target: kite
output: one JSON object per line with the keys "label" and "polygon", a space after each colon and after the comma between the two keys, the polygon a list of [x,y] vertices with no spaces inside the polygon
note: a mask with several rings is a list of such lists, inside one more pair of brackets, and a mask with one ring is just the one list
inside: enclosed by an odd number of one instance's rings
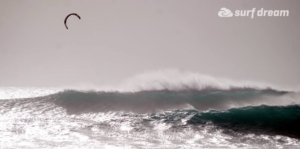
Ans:
{"label": "kite", "polygon": [[72,13],[67,16],[66,17],[64,21],[65,26],[68,30],[67,22],[68,18],[72,15],[77,16],[80,20],[81,18],[78,14],[74,13]]}

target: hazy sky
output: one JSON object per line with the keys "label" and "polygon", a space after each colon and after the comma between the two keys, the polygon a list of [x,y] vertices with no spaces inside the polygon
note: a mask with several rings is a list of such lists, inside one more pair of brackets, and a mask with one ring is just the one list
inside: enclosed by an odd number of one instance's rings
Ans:
{"label": "hazy sky", "polygon": [[[115,83],[127,78],[145,71],[169,68],[176,68],[209,75],[237,80],[250,80],[267,82],[287,86],[300,86],[300,17],[300,0],[270,0],[266,1],[256,0],[248,1],[242,0],[230,1],[192,0],[48,0],[0,0],[0,86],[50,86],[73,85],[84,83],[91,83],[97,85]],[[233,10],[240,10],[256,8],[289,10],[289,17],[262,17],[253,19],[246,17],[220,18],[216,13],[223,7]],[[64,17],[73,12],[77,13],[83,18],[70,17],[68,21],[69,31],[63,25]]]}

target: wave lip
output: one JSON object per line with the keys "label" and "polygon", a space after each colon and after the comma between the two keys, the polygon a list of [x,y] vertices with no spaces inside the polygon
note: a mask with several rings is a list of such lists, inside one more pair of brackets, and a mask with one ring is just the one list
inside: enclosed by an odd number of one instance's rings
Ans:
{"label": "wave lip", "polygon": [[85,91],[89,90],[105,92],[130,92],[151,91],[168,90],[173,91],[192,90],[196,90],[201,91],[209,88],[210,89],[228,90],[237,89],[248,88],[260,90],[267,89],[273,89],[279,91],[295,91],[294,89],[281,87],[272,84],[260,82],[250,81],[234,81],[229,79],[223,78],[219,78],[192,72],[179,70],[175,69],[165,69],[161,70],[155,71],[150,71],[136,75],[121,81],[117,84],[113,85],[97,86],[89,84],[82,85],[74,87],[65,87],[65,89],[68,89]]}
{"label": "wave lip", "polygon": [[191,72],[187,71],[182,71],[174,69],[163,69],[165,70],[152,71],[136,75],[131,78],[126,79],[122,81],[117,85],[111,86],[80,85],[75,87],[67,86],[56,88],[16,88],[12,87],[6,88],[0,87],[0,99],[34,98],[35,97],[44,96],[62,91],[65,89],[71,90],[107,92],[123,92],[125,93],[130,92],[153,91],[160,91],[164,90],[175,91],[194,90],[203,92],[206,91],[211,92],[209,91],[238,90],[245,90],[249,89],[258,90],[265,90],[288,91],[296,91],[291,89],[283,88],[273,85],[265,83],[261,83],[249,81],[233,81],[229,79],[220,78],[216,78],[211,76]]}
{"label": "wave lip", "polygon": [[152,90],[170,90],[174,91],[189,90],[193,89],[194,90],[204,90],[208,88],[224,90],[230,90],[235,88],[239,89],[244,88],[249,88],[256,89],[260,90],[270,88],[277,90],[291,90],[289,89],[285,89],[272,84],[255,82],[251,81],[234,81],[229,79],[212,77],[212,76],[186,71],[183,71],[175,69],[166,69],[158,71],[151,71],[136,75],[131,78],[125,80],[117,86],[117,91],[128,92],[134,92]]}

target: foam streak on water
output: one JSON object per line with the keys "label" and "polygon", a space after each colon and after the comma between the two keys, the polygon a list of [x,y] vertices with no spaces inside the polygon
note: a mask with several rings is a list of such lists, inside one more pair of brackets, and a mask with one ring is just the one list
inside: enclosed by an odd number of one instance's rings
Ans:
{"label": "foam streak on water", "polygon": [[56,93],[62,90],[58,88],[25,88],[7,87],[0,87],[0,100],[3,99],[11,99],[24,98],[28,98],[44,96]]}

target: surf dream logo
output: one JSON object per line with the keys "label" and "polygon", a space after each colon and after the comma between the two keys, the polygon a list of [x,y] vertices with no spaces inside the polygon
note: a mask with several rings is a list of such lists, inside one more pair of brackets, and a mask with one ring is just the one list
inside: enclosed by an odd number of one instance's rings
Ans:
{"label": "surf dream logo", "polygon": [[223,9],[222,7],[218,13],[218,16],[221,17],[232,17],[233,16],[233,12],[232,14],[231,10],[228,9],[223,7]]}
{"label": "surf dream logo", "polygon": [[285,17],[289,16],[289,10],[265,10],[264,8],[258,9],[254,8],[249,10],[236,10],[232,12],[230,9],[223,7],[219,10],[218,15],[220,17],[250,17],[252,20],[255,17]]}

